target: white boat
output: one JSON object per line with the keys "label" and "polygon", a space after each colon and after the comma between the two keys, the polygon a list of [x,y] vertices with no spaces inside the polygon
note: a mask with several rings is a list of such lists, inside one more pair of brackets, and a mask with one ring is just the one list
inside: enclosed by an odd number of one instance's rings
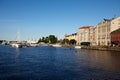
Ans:
{"label": "white boat", "polygon": [[49,46],[49,45],[43,42],[39,43],[39,46]]}
{"label": "white boat", "polygon": [[37,47],[38,45],[39,44],[32,43],[28,45],[30,45],[30,47]]}
{"label": "white boat", "polygon": [[81,49],[81,46],[75,46],[76,49]]}
{"label": "white boat", "polygon": [[20,46],[20,44],[16,43],[12,43],[11,46],[17,48],[21,47]]}
{"label": "white boat", "polygon": [[54,44],[51,46],[56,47],[62,47],[62,45],[58,44]]}
{"label": "white boat", "polygon": [[17,43],[12,43],[11,46],[17,48],[25,48],[29,46],[27,44]]}

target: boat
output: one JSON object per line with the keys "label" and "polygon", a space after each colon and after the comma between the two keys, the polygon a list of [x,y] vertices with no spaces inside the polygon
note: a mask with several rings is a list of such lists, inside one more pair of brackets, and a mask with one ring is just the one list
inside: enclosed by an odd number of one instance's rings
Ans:
{"label": "boat", "polygon": [[20,33],[18,31],[16,40],[11,42],[10,44],[12,47],[19,48],[25,48],[29,46],[23,41],[20,41]]}
{"label": "boat", "polygon": [[25,48],[29,46],[27,44],[17,43],[12,43],[11,46],[17,48]]}
{"label": "boat", "polygon": [[35,43],[30,43],[29,46],[32,47],[37,47],[39,45]]}
{"label": "boat", "polygon": [[80,49],[81,49],[81,46],[76,46],[73,48]]}
{"label": "boat", "polygon": [[62,47],[62,45],[58,44],[54,44],[51,46],[56,47]]}
{"label": "boat", "polygon": [[0,43],[3,45],[9,45],[9,43],[5,42]]}
{"label": "boat", "polygon": [[20,46],[20,44],[16,43],[12,43],[11,46],[17,48],[21,47]]}
{"label": "boat", "polygon": [[43,42],[42,42],[37,45],[41,46],[49,46],[49,45]]}

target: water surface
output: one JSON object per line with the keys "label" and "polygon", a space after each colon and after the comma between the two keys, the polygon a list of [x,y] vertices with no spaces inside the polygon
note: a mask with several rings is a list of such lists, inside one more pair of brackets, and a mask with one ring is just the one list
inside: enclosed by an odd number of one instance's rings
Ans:
{"label": "water surface", "polygon": [[59,48],[51,47],[33,47],[16,49],[9,46],[4,46],[0,45],[0,80],[113,80],[117,79],[116,80],[120,79],[120,52],[116,52],[112,51],[113,52],[107,51],[88,50],[82,49],[65,48],[63,47]]}

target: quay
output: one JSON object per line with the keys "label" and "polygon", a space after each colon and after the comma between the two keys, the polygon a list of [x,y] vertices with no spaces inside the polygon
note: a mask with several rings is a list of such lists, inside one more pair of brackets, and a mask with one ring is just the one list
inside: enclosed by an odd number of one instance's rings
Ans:
{"label": "quay", "polygon": [[82,46],[81,49],[96,50],[107,51],[120,51],[120,47],[109,47],[105,46],[107,47],[103,46]]}

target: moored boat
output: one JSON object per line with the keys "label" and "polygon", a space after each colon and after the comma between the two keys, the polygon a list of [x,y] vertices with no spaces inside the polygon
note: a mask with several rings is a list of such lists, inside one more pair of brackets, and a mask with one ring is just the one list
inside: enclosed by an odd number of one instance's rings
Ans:
{"label": "moored boat", "polygon": [[80,49],[81,49],[81,46],[76,46],[73,48]]}
{"label": "moored boat", "polygon": [[11,46],[17,48],[21,47],[20,46],[20,44],[16,43],[12,43]]}
{"label": "moored boat", "polygon": [[62,45],[58,44],[54,44],[51,46],[56,47],[62,47]]}
{"label": "moored boat", "polygon": [[28,47],[28,45],[20,43],[15,43],[11,44],[12,47],[19,48],[24,48]]}

